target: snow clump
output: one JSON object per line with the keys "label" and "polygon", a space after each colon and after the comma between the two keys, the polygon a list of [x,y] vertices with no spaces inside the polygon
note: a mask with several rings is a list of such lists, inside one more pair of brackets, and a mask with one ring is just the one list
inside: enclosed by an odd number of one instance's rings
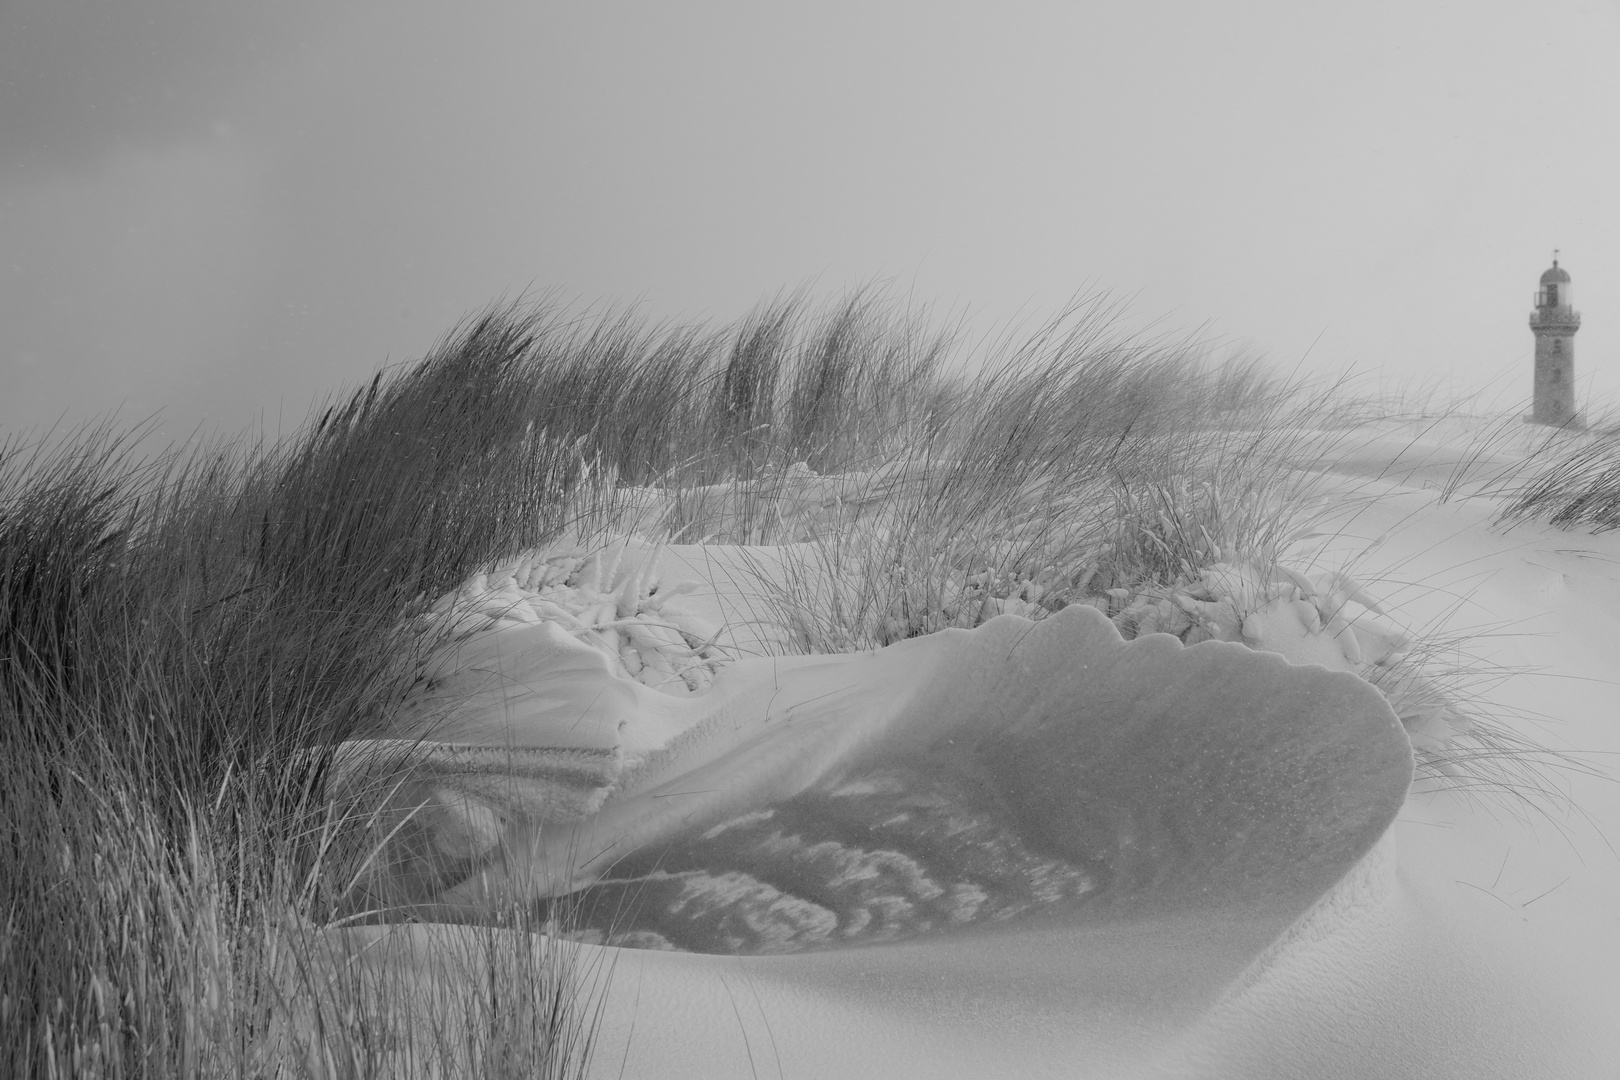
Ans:
{"label": "snow clump", "polygon": [[1411,655],[1412,638],[1353,578],[1339,570],[1309,576],[1279,563],[1251,561],[1214,563],[1170,586],[1144,586],[1134,590],[1116,588],[1094,601],[1128,639],[1151,633],[1168,633],[1189,644],[1212,639],[1237,642],[1257,650],[1276,653],[1296,664],[1312,664],[1356,674],[1383,690],[1418,750],[1438,753],[1474,725]]}
{"label": "snow clump", "polygon": [[558,624],[566,633],[606,654],[618,675],[666,693],[684,695],[704,690],[727,660],[716,643],[721,629],[682,604],[680,599],[702,588],[697,581],[663,582],[658,571],[660,546],[633,548],[628,538],[611,548],[586,551],[576,546],[531,550],[478,574],[431,605],[427,621],[450,620],[450,634],[457,638],[546,622]]}

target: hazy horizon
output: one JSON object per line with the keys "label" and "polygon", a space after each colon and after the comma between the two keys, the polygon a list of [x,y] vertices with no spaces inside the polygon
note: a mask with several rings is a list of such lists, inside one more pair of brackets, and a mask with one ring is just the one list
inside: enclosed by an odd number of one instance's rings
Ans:
{"label": "hazy horizon", "polygon": [[1288,4],[822,3],[812,8],[735,3],[530,5],[504,0],[457,5],[298,0],[272,7],[169,0],[129,4],[13,0],[0,18],[0,433],[119,409],[130,422],[161,409],[165,433],[295,425],[315,400],[426,350],[462,317],[504,297],[545,293],[584,307],[631,303],[653,320],[728,320],[776,294],[805,286],[829,298],[873,281],[985,333],[1056,313],[1072,295],[1103,291],[1131,300],[1127,326],[1204,331],[1222,347],[1263,353],[1285,371],[1360,371],[1370,384],[1437,387],[1443,397],[1493,386],[1496,401],[1529,398],[1531,295],[1556,246],[1586,321],[1576,339],[1577,375],[1586,399],[1620,393],[1620,5],[1594,2],[1305,6]]}

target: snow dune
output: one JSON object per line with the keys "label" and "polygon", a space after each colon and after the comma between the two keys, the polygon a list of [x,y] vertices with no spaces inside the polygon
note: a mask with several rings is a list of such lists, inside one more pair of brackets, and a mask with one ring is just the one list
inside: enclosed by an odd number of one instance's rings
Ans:
{"label": "snow dune", "polygon": [[[1620,820],[1615,784],[1600,776],[1568,773],[1570,811],[1519,814],[1467,792],[1411,790],[1412,744],[1383,697],[1314,645],[1284,657],[1215,639],[1188,646],[1159,633],[1126,642],[1096,609],[1075,605],[1036,623],[1013,615],[851,656],[766,657],[774,630],[747,588],[760,561],[792,554],[691,547],[627,549],[620,575],[642,583],[607,596],[608,579],[554,598],[568,610],[553,620],[492,613],[445,662],[424,705],[460,703],[426,741],[355,747],[356,761],[399,780],[399,807],[418,807],[375,891],[429,921],[343,930],[369,963],[423,982],[449,978],[432,957],[483,931],[456,925],[513,896],[544,905],[572,895],[582,955],[609,963],[594,1069],[628,1077],[1606,1077],[1620,1050],[1620,861],[1606,839]],[[1489,663],[1543,669],[1497,688],[1503,704],[1557,720],[1532,734],[1599,767],[1620,749],[1612,683],[1620,621],[1620,542],[1532,525],[1492,528],[1496,502],[1460,466],[1514,468],[1513,452],[1470,456],[1467,427],[1418,433],[1385,424],[1339,450],[1326,564],[1349,565],[1405,623],[1500,624],[1515,635],[1486,640]],[[640,649],[655,623],[677,664],[651,674]],[[700,582],[677,602],[646,604],[648,580]],[[614,633],[569,627],[589,605],[595,618]]]}

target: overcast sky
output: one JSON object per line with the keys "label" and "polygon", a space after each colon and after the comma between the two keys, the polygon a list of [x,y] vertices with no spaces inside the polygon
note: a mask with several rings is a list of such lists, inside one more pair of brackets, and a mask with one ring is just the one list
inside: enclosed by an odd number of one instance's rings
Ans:
{"label": "overcast sky", "polygon": [[485,0],[0,0],[0,432],[121,409],[128,420],[162,410],[166,429],[292,425],[318,397],[425,350],[460,317],[498,298],[552,290],[581,304],[635,301],[654,318],[733,318],[764,297],[808,283],[829,296],[875,279],[990,331],[1016,317],[1050,314],[1077,292],[1104,289],[1130,297],[1137,322],[1195,328],[1316,371],[1353,367],[1391,385],[1486,386],[1527,398],[1532,339],[1525,322],[1537,278],[1558,247],[1586,321],[1576,341],[1578,378],[1598,395],[1620,396],[1620,4],[1615,0],[1359,0],[1355,3],[818,0],[814,3]]}

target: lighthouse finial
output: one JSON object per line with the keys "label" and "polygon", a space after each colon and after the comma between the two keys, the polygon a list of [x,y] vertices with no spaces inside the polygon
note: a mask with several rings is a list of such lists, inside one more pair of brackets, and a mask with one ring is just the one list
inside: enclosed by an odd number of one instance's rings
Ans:
{"label": "lighthouse finial", "polygon": [[1558,259],[1559,249],[1555,249],[1554,251],[1553,264],[1555,268],[1558,264]]}

